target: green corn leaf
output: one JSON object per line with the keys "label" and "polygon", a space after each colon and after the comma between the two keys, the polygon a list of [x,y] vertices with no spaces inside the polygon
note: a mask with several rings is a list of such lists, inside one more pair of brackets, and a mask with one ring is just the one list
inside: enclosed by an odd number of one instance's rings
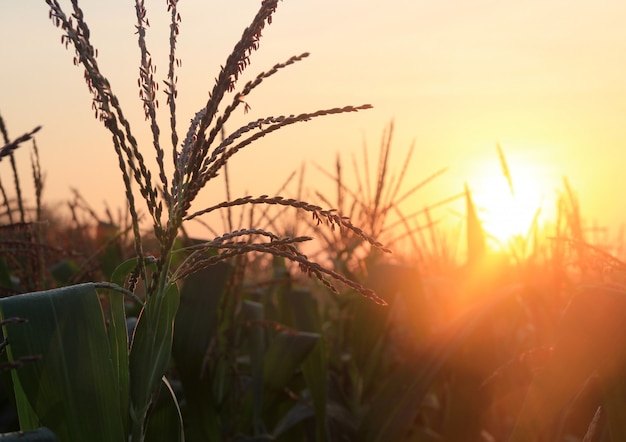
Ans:
{"label": "green corn leaf", "polygon": [[[327,418],[328,384],[328,361],[326,340],[322,336],[302,365],[302,372],[313,402],[316,419],[316,436],[318,441],[329,439]],[[292,309],[295,327],[305,332],[321,333],[322,326],[317,303],[310,291],[292,290],[289,294],[287,303]]]}
{"label": "green corn leaf", "polygon": [[179,303],[179,293],[176,284],[171,284],[162,296],[153,295],[146,303],[140,314],[134,331],[129,359],[130,385],[130,415],[135,433],[142,427],[154,393],[167,369],[171,358],[172,340],[174,320]]}
{"label": "green corn leaf", "polygon": [[252,396],[253,400],[252,411],[253,426],[255,437],[266,433],[262,418],[263,404],[264,380],[265,331],[263,326],[258,324],[264,319],[264,311],[263,304],[256,302],[248,301],[244,301],[242,305],[242,311],[244,316],[254,325],[250,327],[250,358],[252,381]]}
{"label": "green corn leaf", "polygon": [[[12,370],[11,375],[13,388],[20,428],[25,429],[31,429],[40,427],[40,422],[38,417],[27,398],[23,388],[19,379]],[[10,353],[10,348],[9,348],[6,353]]]}
{"label": "green corn leaf", "polygon": [[[7,351],[9,360],[14,361],[31,356],[40,356],[39,360],[27,363],[12,372],[18,406],[21,414],[30,408],[41,424],[49,428],[63,441],[126,441],[123,416],[128,412],[121,408],[118,374],[112,363],[113,357],[103,318],[103,312],[93,284],[82,284],[58,289],[15,296],[0,301],[3,319],[14,317],[26,319],[28,323],[9,323],[4,326],[4,332],[10,342]],[[21,430],[34,430],[32,416],[20,416]]]}
{"label": "green corn leaf", "polygon": [[[123,294],[117,293],[112,293],[108,298],[109,307],[107,319],[108,323],[107,334],[111,351],[112,363],[116,381],[115,389],[119,394],[119,401],[121,410],[129,410],[129,365],[128,336]],[[129,431],[128,422],[128,413],[124,412],[121,417],[125,433]]]}
{"label": "green corn leaf", "polygon": [[145,442],[184,442],[183,422],[181,412],[173,389],[167,378],[163,377],[161,387],[157,398],[151,410],[147,421],[146,428]]}
{"label": "green corn leaf", "polygon": [[315,412],[310,403],[309,398],[301,398],[281,419],[276,426],[272,435],[276,439],[303,421],[311,418],[315,416]]}
{"label": "green corn leaf", "polygon": [[[130,415],[135,433],[142,428],[153,394],[159,385],[169,363],[171,354],[174,317],[178,308],[179,296],[177,285],[171,284],[162,296],[153,296],[144,304],[134,329],[130,354],[128,361],[121,361],[118,365],[121,371],[127,365],[129,375],[130,403]],[[136,270],[138,261],[135,257],[122,263],[112,272],[112,283],[123,286],[127,277]],[[113,333],[119,333],[126,328],[125,318],[123,326],[118,315],[119,327],[114,327]],[[113,314],[123,308],[123,304],[114,304],[111,309]],[[155,270],[154,262],[144,260],[146,268]]]}
{"label": "green corn leaf", "polygon": [[281,331],[271,341],[265,356],[265,363],[264,367],[265,381],[266,386],[272,390],[279,391],[283,389],[292,379],[296,371],[302,364],[311,352],[320,339],[320,335],[316,333],[285,331]]}
{"label": "green corn leaf", "polygon": [[193,273],[185,279],[181,292],[179,309],[176,316],[172,354],[185,394],[186,407],[184,411],[187,439],[194,440],[220,441],[219,417],[212,389],[212,380],[205,360],[211,341],[215,339],[220,319],[218,313],[233,267],[225,263],[218,263]]}

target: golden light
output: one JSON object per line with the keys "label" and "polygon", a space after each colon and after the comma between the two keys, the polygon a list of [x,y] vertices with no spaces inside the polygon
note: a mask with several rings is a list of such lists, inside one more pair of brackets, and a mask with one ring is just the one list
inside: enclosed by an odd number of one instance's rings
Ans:
{"label": "golden light", "polygon": [[469,182],[473,200],[484,228],[493,246],[500,248],[506,247],[511,241],[520,236],[526,238],[534,225],[539,226],[547,220],[554,211],[554,203],[548,181],[539,165],[527,164],[520,160],[511,163],[510,169],[500,148],[500,167],[494,159],[478,166]]}

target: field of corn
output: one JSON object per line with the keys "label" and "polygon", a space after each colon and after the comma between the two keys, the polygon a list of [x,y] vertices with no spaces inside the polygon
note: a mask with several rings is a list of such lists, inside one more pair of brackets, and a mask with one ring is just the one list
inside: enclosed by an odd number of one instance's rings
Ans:
{"label": "field of corn", "polygon": [[[241,86],[238,82],[280,2],[265,0],[219,72],[208,100],[182,135],[178,131],[176,110],[176,45],[180,19],[176,0],[166,1],[171,17],[165,96],[170,128],[157,124],[157,83],[146,43],[147,14],[142,0],[136,0],[137,34],[140,51],[140,95],[153,146],[139,146],[104,73],[100,72],[87,25],[76,0],[67,13],[56,0],[46,0],[52,21],[61,31],[63,44],[74,51],[74,63],[83,67],[96,117],[110,133],[126,190],[126,206],[103,216],[76,191],[63,210],[50,208],[43,197],[44,182],[36,136],[40,126],[17,138],[9,138],[10,113],[0,119],[0,311],[3,336],[0,358],[0,430],[3,440],[74,441],[377,441],[381,442],[480,441],[626,441],[626,264],[618,259],[619,250],[597,242],[584,225],[575,193],[564,180],[553,225],[533,224],[526,235],[494,252],[469,189],[444,201],[423,202],[424,209],[414,214],[402,204],[425,186],[436,186],[439,173],[410,183],[405,170],[390,171],[394,124],[385,127],[373,172],[365,150],[354,182],[346,182],[342,160],[322,171],[334,185],[335,195],[316,193],[314,202],[302,200],[306,180],[294,173],[276,195],[230,195],[227,161],[243,148],[280,128],[333,114],[366,110],[370,105],[358,104],[257,120],[233,130],[225,126],[232,114],[247,110],[246,97],[266,79],[309,55],[295,56]],[[439,226],[431,211],[461,198],[465,208],[460,248]],[[196,210],[193,199],[207,185],[227,187],[227,198],[222,203]],[[24,194],[17,160],[30,149],[34,195]],[[212,239],[188,236],[186,222],[200,219]],[[497,147],[504,176],[510,181],[504,151]],[[147,156],[156,157],[157,171],[146,166]]]}

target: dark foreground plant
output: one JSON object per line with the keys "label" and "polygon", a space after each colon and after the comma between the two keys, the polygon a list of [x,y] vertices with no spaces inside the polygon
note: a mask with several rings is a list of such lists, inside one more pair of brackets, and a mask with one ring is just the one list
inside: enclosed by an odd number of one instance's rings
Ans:
{"label": "dark foreground plant", "polygon": [[[251,252],[269,253],[295,262],[301,270],[320,279],[328,288],[335,290],[329,278],[340,281],[377,303],[384,304],[373,292],[331,270],[311,261],[296,248],[311,237],[283,237],[254,227],[232,232],[194,246],[181,266],[174,269],[173,256],[177,237],[184,221],[221,208],[243,205],[279,204],[308,212],[319,223],[327,224],[330,228],[350,231],[376,248],[386,249],[345,218],[332,211],[297,200],[263,196],[237,199],[191,213],[192,204],[201,190],[220,173],[232,156],[261,137],[289,125],[321,116],[369,109],[370,105],[340,107],[295,115],[261,118],[241,127],[219,141],[218,136],[233,113],[241,106],[248,107],[244,99],[262,82],[282,69],[307,57],[305,53],[278,64],[237,90],[238,79],[250,63],[250,56],[258,47],[263,29],[271,22],[279,0],[263,0],[258,12],[237,43],[221,69],[207,101],[194,116],[181,144],[177,128],[176,101],[177,65],[176,48],[180,19],[176,0],[166,2],[170,14],[169,55],[165,94],[170,123],[173,175],[168,178],[164,144],[156,117],[158,104],[155,68],[146,45],[148,22],[143,0],[136,0],[137,32],[140,51],[139,81],[141,101],[150,126],[158,170],[155,176],[147,166],[133,130],[97,61],[97,51],[90,42],[90,31],[77,1],[71,0],[72,12],[68,14],[56,0],[46,0],[53,23],[62,30],[62,43],[75,49],[74,64],[83,66],[86,83],[93,96],[92,107],[96,116],[110,132],[125,186],[127,203],[131,217],[136,258],[120,266],[111,279],[116,285],[88,284],[71,287],[52,294],[40,294],[38,298],[48,308],[37,313],[39,322],[47,322],[45,334],[54,335],[50,362],[45,360],[31,372],[39,377],[42,387],[34,392],[22,373],[14,376],[18,401],[22,429],[48,424],[64,440],[94,440],[95,428],[104,425],[100,440],[126,440],[129,433],[133,441],[144,441],[148,412],[160,385],[172,392],[164,375],[170,360],[174,319],[179,305],[179,293],[176,282],[194,271],[232,257]],[[98,289],[112,288],[135,298],[139,287],[143,288],[140,314],[127,352],[124,306],[121,294],[109,292],[106,322],[100,331],[89,321],[96,321],[100,307],[91,300]],[[132,186],[137,186],[146,206],[159,247],[158,257],[146,256],[142,242],[136,194]],[[20,357],[20,342],[31,352],[48,343],[34,339],[19,340],[29,333],[17,327],[6,328],[10,341],[9,358]],[[58,323],[82,315],[75,325],[83,346],[71,347],[65,330],[50,329],[50,321]],[[98,400],[92,415],[107,413],[86,420],[73,400],[87,395],[84,388],[89,388]],[[44,386],[50,389],[50,396],[67,404],[61,411],[47,409],[41,405],[41,398],[33,399]],[[33,309],[16,298],[3,304],[3,315],[26,315]],[[85,371],[100,375],[104,383],[94,390]],[[83,370],[67,361],[80,361],[81,352],[90,361]],[[103,400],[103,389],[113,387],[116,397]],[[72,385],[63,387],[54,384],[55,375]],[[45,371],[57,363],[57,372]],[[100,354],[103,344],[110,356]]]}

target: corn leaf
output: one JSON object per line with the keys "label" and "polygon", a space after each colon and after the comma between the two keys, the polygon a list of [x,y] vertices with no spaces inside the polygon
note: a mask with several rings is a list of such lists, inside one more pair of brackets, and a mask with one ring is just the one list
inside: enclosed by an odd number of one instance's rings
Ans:
{"label": "corn leaf", "polygon": [[175,394],[167,378],[163,377],[160,391],[147,420],[146,429],[145,442],[185,442],[182,417]]}
{"label": "corn leaf", "polygon": [[171,284],[161,298],[155,294],[149,299],[140,314],[134,331],[129,359],[130,385],[131,402],[130,407],[130,416],[135,426],[142,425],[151,402],[153,393],[159,385],[170,361],[171,355],[174,320],[179,303],[179,294],[177,285]]}
{"label": "corn leaf", "polygon": [[260,323],[264,318],[264,311],[263,304],[251,301],[244,301],[242,305],[242,312],[244,316],[252,324],[256,324],[250,327],[250,354],[252,398],[252,414],[254,433],[255,437],[266,433],[262,415],[263,409],[264,375],[265,336],[265,329]]}
{"label": "corn leaf", "polygon": [[[16,398],[20,412],[30,407],[42,425],[53,431],[63,441],[126,441],[123,416],[128,412],[120,406],[120,392],[112,386],[119,385],[118,374],[112,363],[113,358],[104,322],[102,309],[93,284],[82,284],[58,289],[15,296],[0,300],[3,319],[14,317],[26,319],[28,323],[9,323],[4,326],[4,331],[10,342],[7,349],[9,361],[13,361],[37,355],[39,360],[25,363],[21,368],[13,371],[13,379],[16,386]],[[19,420],[24,426],[30,418]],[[35,430],[31,426],[21,430]]]}
{"label": "corn leaf", "polygon": [[215,339],[219,323],[218,313],[233,267],[225,263],[219,263],[193,273],[185,279],[181,292],[180,304],[176,318],[172,353],[185,395],[186,407],[184,411],[187,440],[195,440],[220,441],[220,431],[219,418],[212,390],[212,379],[208,374],[205,360],[211,341]]}
{"label": "corn leaf", "polygon": [[265,362],[264,369],[266,386],[275,391],[280,391],[290,382],[296,371],[303,363],[320,339],[320,335],[316,333],[285,331],[280,331],[271,341],[265,356]]}
{"label": "corn leaf", "polygon": [[[326,341],[322,335],[320,339],[302,365],[302,372],[313,402],[316,419],[316,436],[318,441],[330,439],[326,412],[328,399],[328,362]],[[322,333],[322,327],[317,302],[309,291],[293,290],[289,292],[287,305],[291,306],[294,320],[294,327],[305,332]]]}

